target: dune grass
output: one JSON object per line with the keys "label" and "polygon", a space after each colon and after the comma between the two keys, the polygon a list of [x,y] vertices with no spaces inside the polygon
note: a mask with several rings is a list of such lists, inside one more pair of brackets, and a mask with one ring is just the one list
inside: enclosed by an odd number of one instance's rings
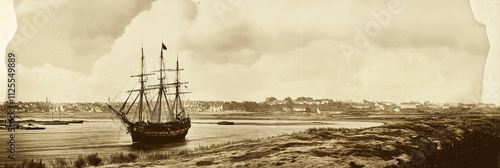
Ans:
{"label": "dune grass", "polygon": [[42,159],[38,160],[32,159],[24,159],[21,163],[20,165],[11,165],[5,164],[4,166],[7,168],[46,168],[46,166],[43,162]]}

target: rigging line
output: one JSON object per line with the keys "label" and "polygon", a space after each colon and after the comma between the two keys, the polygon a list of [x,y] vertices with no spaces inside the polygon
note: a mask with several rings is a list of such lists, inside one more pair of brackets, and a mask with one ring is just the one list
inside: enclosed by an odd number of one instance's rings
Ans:
{"label": "rigging line", "polygon": [[[140,121],[139,118],[138,114],[140,114],[136,112],[135,114],[134,112],[133,120],[139,122]],[[140,108],[138,104],[135,109],[135,111],[139,111]]]}
{"label": "rigging line", "polygon": [[117,124],[117,123],[114,119],[113,117],[110,117],[114,124],[119,126],[120,130],[118,136],[117,143],[119,138],[119,137],[121,133],[122,125],[123,124]]}
{"label": "rigging line", "polygon": [[124,124],[120,122],[119,124],[118,124],[113,117],[110,117],[113,122],[117,125],[119,125]]}
{"label": "rigging line", "polygon": [[157,115],[157,111],[158,107],[157,107],[158,105],[158,101],[157,101],[154,106],[153,113],[152,112],[150,119],[153,121],[157,121],[155,119]]}
{"label": "rigging line", "polygon": [[165,90],[164,91],[164,96],[167,103],[168,113],[169,115],[164,118],[168,118],[168,120],[172,120],[172,115],[171,117],[172,113],[172,106],[171,106],[166,93],[168,92]]}
{"label": "rigging line", "polygon": [[165,108],[162,108],[162,100],[161,100],[162,98],[160,90],[157,94],[158,95],[156,101],[157,99],[157,114],[156,114],[154,119],[159,123],[161,122],[162,112],[162,110]]}
{"label": "rigging line", "polygon": [[153,99],[158,96],[158,93],[155,93],[155,94],[152,98],[151,100],[155,100]]}
{"label": "rigging line", "polygon": [[150,115],[152,112],[149,102],[147,96],[148,98],[147,94],[148,96],[147,92],[145,92],[146,102]]}
{"label": "rigging line", "polygon": [[130,92],[127,98],[122,106],[119,110],[120,112],[125,108],[126,104],[130,97],[133,92]]}
{"label": "rigging line", "polygon": [[[131,79],[132,78],[128,78],[127,82],[125,83],[117,94],[118,95],[114,95],[116,96],[112,99],[112,102],[114,102],[116,98],[117,98],[119,94],[123,92],[123,90],[128,83]],[[134,69],[134,72],[138,69],[139,65],[138,67],[139,64],[138,63]],[[134,89],[135,87],[137,84],[137,82],[135,86],[134,84]]]}
{"label": "rigging line", "polygon": [[112,117],[109,118],[113,121],[113,123],[118,126],[119,126],[120,130],[119,135],[121,133],[121,129],[126,125],[122,122],[116,122],[116,120]]}
{"label": "rigging line", "polygon": [[164,90],[163,92],[165,93],[163,94],[165,99],[167,103],[167,107],[170,114],[171,110],[170,104],[167,97],[166,91]]}
{"label": "rigging line", "polygon": [[[139,121],[138,120],[138,115],[137,114],[139,113],[134,113],[134,117],[133,115],[132,121]],[[137,106],[137,108],[136,111],[138,108]],[[137,120],[136,119],[137,117]]]}
{"label": "rigging line", "polygon": [[117,140],[116,142],[118,143],[122,133],[123,128],[120,124],[120,129],[118,133]]}
{"label": "rigging line", "polygon": [[[158,102],[157,100],[154,104],[154,106],[150,115],[150,119],[151,121],[152,119],[151,118],[155,118],[153,117],[157,115],[156,112],[158,108],[157,107]],[[158,94],[156,93],[157,94],[153,96],[151,100],[151,102],[152,104],[155,96],[156,98]]]}
{"label": "rigging line", "polygon": [[139,96],[139,93],[136,98],[134,100],[130,107],[128,109],[126,113],[125,114],[125,115],[129,115],[127,114],[129,113],[131,108],[132,108],[136,101]]}

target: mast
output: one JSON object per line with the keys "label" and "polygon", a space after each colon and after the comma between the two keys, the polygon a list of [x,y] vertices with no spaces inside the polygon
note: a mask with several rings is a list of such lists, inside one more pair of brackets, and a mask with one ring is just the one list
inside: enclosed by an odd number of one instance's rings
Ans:
{"label": "mast", "polygon": [[[180,95],[181,94],[191,93],[189,92],[182,92],[180,88],[182,84],[186,84],[189,82],[180,82],[180,78],[179,80],[180,75],[180,71],[184,70],[185,69],[180,69],[179,65],[178,52],[177,54],[176,67],[177,68],[172,71],[176,71],[176,78],[174,83],[173,84],[175,88],[175,103],[174,101],[175,107],[175,115],[176,119],[180,119],[179,116],[180,114],[184,114],[184,109]],[[180,113],[179,110],[179,109],[181,109]]]}
{"label": "mast", "polygon": [[154,108],[153,112],[150,117],[153,123],[154,122],[161,123],[162,121],[162,109],[163,103],[165,100],[166,104],[166,108],[170,110],[170,105],[165,92],[168,84],[165,84],[165,80],[164,73],[162,72],[166,71],[165,67],[164,62],[163,50],[167,50],[166,46],[162,43],[160,58],[160,69],[152,72],[159,72],[159,84],[153,85],[149,85],[150,89],[158,89],[158,94],[157,101]]}
{"label": "mast", "polygon": [[[170,107],[169,112],[170,110],[170,114],[173,114],[174,120],[178,120],[181,118],[179,117],[181,113],[184,113],[184,111],[181,99],[180,94],[191,93],[189,92],[182,92],[180,87],[184,84],[186,84],[189,82],[181,82],[180,79],[180,71],[184,70],[179,67],[178,52],[177,54],[177,58],[176,65],[175,69],[166,69],[166,71],[175,71],[176,73],[175,81],[172,83],[168,83],[163,85],[172,86],[175,88],[175,93],[165,93],[165,95],[175,95],[173,105],[168,107]],[[181,109],[180,111],[178,110]]]}
{"label": "mast", "polygon": [[[180,102],[179,89],[180,91],[179,75],[179,67],[178,54],[177,52],[176,68],[176,80],[175,84],[176,94],[175,92],[176,100],[177,100],[175,104],[176,108],[175,106],[175,116],[177,119],[178,111],[178,107]],[[182,109],[182,106],[181,107]]]}
{"label": "mast", "polygon": [[163,64],[163,49],[164,44],[162,42],[162,46],[160,58],[160,79],[159,77],[160,81],[158,99],[159,103],[158,120],[159,124],[161,121],[162,111],[161,104],[162,100],[163,86],[163,69],[164,71]]}
{"label": "mast", "polygon": [[140,80],[141,88],[139,92],[140,96],[139,103],[139,122],[141,122],[143,121],[142,117],[143,107],[144,91],[144,61],[144,57],[143,46],[141,46],[141,54],[142,52],[141,61],[141,71]]}
{"label": "mast", "polygon": [[[144,121],[143,117],[144,107],[144,101],[146,102],[148,106],[147,106],[149,109],[149,103],[146,96],[146,90],[152,90],[148,88],[145,88],[145,83],[147,78],[144,78],[145,76],[154,75],[154,73],[144,73],[144,63],[145,65],[144,58],[144,54],[143,47],[141,47],[141,53],[142,51],[141,60],[141,71],[139,75],[133,75],[130,77],[139,77],[140,87],[140,89],[129,90],[130,94],[129,95],[122,106],[119,110],[123,116],[124,119],[126,119],[126,116],[130,111],[138,99],[138,114],[139,112],[138,118],[138,122],[142,122]],[[132,92],[139,92],[139,93],[132,103],[128,108],[126,112],[121,112],[125,107],[127,102],[132,94]]]}
{"label": "mast", "polygon": [[[134,75],[129,76],[132,77],[139,77],[140,87],[139,89],[128,90],[129,95],[128,96],[119,109],[114,109],[111,104],[107,104],[110,109],[127,125],[133,125],[134,123],[133,119],[129,120],[127,116],[132,109],[136,103],[138,103],[137,107],[138,117],[138,122],[144,122],[145,120],[143,113],[145,112],[145,108],[151,112],[152,112],[149,101],[147,97],[147,90],[152,90],[157,88],[146,88],[147,77],[144,76],[154,75],[156,73],[145,73],[145,59],[143,46],[141,46],[141,67],[140,74]],[[126,105],[130,98],[132,98],[131,105]],[[131,96],[134,92],[138,92],[138,95]]]}

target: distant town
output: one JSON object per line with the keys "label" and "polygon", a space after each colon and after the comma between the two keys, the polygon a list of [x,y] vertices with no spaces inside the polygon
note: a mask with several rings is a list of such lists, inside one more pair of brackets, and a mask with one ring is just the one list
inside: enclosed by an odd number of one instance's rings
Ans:
{"label": "distant town", "polygon": [[[358,102],[347,100],[342,101],[329,99],[315,99],[311,97],[299,97],[295,99],[288,97],[284,99],[280,100],[274,97],[268,97],[263,102],[245,101],[241,102],[233,101],[186,101],[185,106],[188,111],[194,111],[198,112],[211,111],[223,112],[224,111],[235,111],[258,112],[277,111],[295,113],[353,114],[376,113],[427,113],[431,114],[436,113],[456,113],[473,112],[481,110],[482,112],[495,111],[500,110],[500,107],[493,104],[476,103],[472,104],[460,103],[453,103],[435,104],[428,101],[422,102],[407,102],[395,103],[383,101],[373,101],[365,100]],[[62,112],[78,112],[97,113],[110,112],[105,102],[83,103],[55,103],[48,101],[43,102],[18,102],[17,112],[22,113],[29,113]]]}

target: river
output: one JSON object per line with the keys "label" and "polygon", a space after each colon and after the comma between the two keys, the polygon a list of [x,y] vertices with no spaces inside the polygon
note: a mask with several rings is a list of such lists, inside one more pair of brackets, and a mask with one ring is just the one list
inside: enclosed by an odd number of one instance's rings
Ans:
{"label": "river", "polygon": [[[275,136],[281,134],[303,131],[308,128],[316,127],[353,128],[362,128],[382,125],[384,123],[370,122],[341,122],[319,121],[300,121],[266,120],[233,120],[236,125],[216,125],[217,120],[192,120],[192,126],[187,135],[185,141],[181,142],[158,145],[133,145],[131,139],[130,135],[126,134],[125,128],[119,122],[108,119],[95,119],[91,120],[87,120],[82,124],[56,125],[39,125],[47,128],[44,130],[16,130],[16,162],[19,162],[26,158],[50,160],[56,157],[64,157],[68,158],[75,157],[81,154],[99,153],[99,155],[106,155],[117,152],[130,152],[134,151],[155,152],[159,152],[166,151],[178,148],[191,148],[230,141],[235,141],[245,139],[251,139],[262,137]],[[0,131],[0,136],[2,152],[0,152],[0,163],[13,163],[13,161],[6,157],[11,153],[6,150],[8,147],[6,142],[10,140],[9,135],[11,134],[5,128]]]}

